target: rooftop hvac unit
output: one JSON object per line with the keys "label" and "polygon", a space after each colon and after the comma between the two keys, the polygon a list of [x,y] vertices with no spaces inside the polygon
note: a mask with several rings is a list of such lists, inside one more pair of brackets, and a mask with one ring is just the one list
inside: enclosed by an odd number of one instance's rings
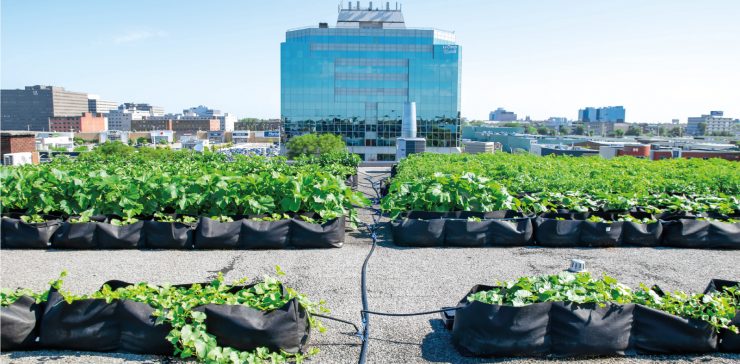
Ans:
{"label": "rooftop hvac unit", "polygon": [[404,158],[411,154],[418,153],[424,153],[426,145],[426,140],[423,138],[397,138],[396,149],[396,160],[399,161]]}
{"label": "rooftop hvac unit", "polygon": [[19,153],[8,153],[3,156],[3,164],[7,166],[15,166],[27,164],[32,164],[32,152],[21,152]]}

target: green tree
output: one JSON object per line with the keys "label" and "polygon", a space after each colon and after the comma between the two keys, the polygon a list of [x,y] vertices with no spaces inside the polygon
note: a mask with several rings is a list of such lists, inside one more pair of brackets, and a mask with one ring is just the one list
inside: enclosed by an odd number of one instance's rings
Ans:
{"label": "green tree", "polygon": [[581,125],[579,125],[575,127],[573,133],[576,135],[584,135],[585,133],[585,128]]}
{"label": "green tree", "polygon": [[347,151],[346,144],[339,135],[327,134],[307,134],[291,138],[286,145],[288,153],[288,158],[293,158],[304,155],[312,155],[319,156],[324,153]]}
{"label": "green tree", "polygon": [[519,127],[522,125],[516,122],[508,122],[503,124],[500,126],[507,127]]}
{"label": "green tree", "polygon": [[659,136],[663,137],[667,135],[667,129],[665,127],[661,126],[658,129],[658,136]]}
{"label": "green tree", "polygon": [[567,135],[571,133],[571,129],[563,125],[560,125],[558,128],[559,133],[562,135]]}
{"label": "green tree", "polygon": [[136,140],[136,144],[146,144],[148,142],[148,138],[144,137],[138,137]]}
{"label": "green tree", "polygon": [[85,140],[82,138],[78,137],[74,137],[73,140],[73,144],[76,145],[76,146],[85,144]]}
{"label": "green tree", "polygon": [[671,137],[681,137],[683,134],[682,129],[679,127],[674,127],[668,132],[668,136]]}
{"label": "green tree", "polygon": [[697,126],[699,133],[699,135],[705,135],[706,131],[706,123],[702,122],[697,125]]}
{"label": "green tree", "polygon": [[625,135],[625,131],[621,129],[618,129],[614,130],[614,136],[621,138],[622,137]]}
{"label": "green tree", "polygon": [[533,134],[537,133],[537,129],[530,125],[526,125],[528,126],[525,126],[525,133],[528,134]]}
{"label": "green tree", "polygon": [[641,135],[642,131],[641,128],[638,127],[634,125],[630,125],[624,135],[637,136]]}
{"label": "green tree", "polygon": [[540,127],[536,129],[537,133],[541,135],[548,135],[549,133],[549,129],[546,127]]}

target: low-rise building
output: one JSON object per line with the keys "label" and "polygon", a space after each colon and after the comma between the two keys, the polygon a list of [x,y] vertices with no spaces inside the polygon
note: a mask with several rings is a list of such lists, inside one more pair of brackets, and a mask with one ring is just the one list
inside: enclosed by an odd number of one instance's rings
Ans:
{"label": "low-rise building", "polygon": [[17,165],[29,163],[37,164],[39,161],[39,156],[36,150],[36,137],[34,132],[26,131],[2,131],[0,134],[0,157],[4,165]]}
{"label": "low-rise building", "polygon": [[501,151],[501,143],[493,142],[464,141],[463,142],[463,152],[469,154],[492,153],[499,151]]}
{"label": "low-rise building", "polygon": [[513,112],[507,111],[502,108],[497,108],[496,110],[489,113],[489,120],[492,121],[502,122],[513,121],[517,121],[517,114]]}
{"label": "low-rise building", "polygon": [[142,131],[151,130],[171,130],[180,133],[196,133],[199,131],[218,131],[220,127],[220,121],[216,118],[184,118],[176,119],[165,117],[151,117],[138,120],[133,120],[131,123],[132,130]]}
{"label": "low-rise building", "polygon": [[106,130],[107,119],[102,113],[94,113],[86,112],[78,116],[71,116],[49,117],[49,130],[53,132],[81,132],[85,133],[102,132]]}
{"label": "low-rise building", "polygon": [[114,130],[107,130],[99,134],[99,143],[112,142],[120,142],[126,144],[129,142],[130,132],[126,131]]}
{"label": "low-rise building", "polygon": [[740,121],[728,117],[724,117],[723,111],[711,111],[710,114],[705,114],[699,117],[689,117],[686,132],[690,135],[712,135],[721,134],[734,136],[735,135],[740,135]]}

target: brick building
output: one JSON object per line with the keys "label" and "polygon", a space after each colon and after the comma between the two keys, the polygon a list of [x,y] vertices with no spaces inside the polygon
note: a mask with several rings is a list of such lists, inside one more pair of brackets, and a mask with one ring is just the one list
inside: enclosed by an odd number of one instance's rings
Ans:
{"label": "brick building", "polygon": [[135,131],[160,130],[171,130],[180,133],[195,133],[199,131],[216,131],[220,130],[220,120],[217,118],[189,118],[185,119],[163,118],[147,118],[140,120],[131,120],[131,129]]}
{"label": "brick building", "polygon": [[0,134],[0,160],[4,159],[5,154],[12,153],[32,153],[33,163],[37,164],[39,160],[38,154],[36,151],[36,146],[35,133],[26,131],[2,131]]}
{"label": "brick building", "polygon": [[53,117],[49,118],[49,129],[54,132],[61,132],[92,133],[101,132],[106,130],[106,117],[101,113],[94,113],[86,112],[78,116],[71,116]]}

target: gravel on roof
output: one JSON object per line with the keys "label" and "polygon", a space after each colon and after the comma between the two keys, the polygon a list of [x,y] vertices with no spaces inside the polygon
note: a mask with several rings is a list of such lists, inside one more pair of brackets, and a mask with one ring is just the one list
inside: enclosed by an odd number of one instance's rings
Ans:
{"label": "gravel on roof", "polygon": [[[368,297],[371,310],[391,312],[418,312],[453,305],[474,285],[534,274],[550,274],[566,269],[571,258],[584,259],[590,272],[608,274],[631,286],[641,283],[656,284],[665,290],[702,291],[711,278],[740,279],[740,251],[633,248],[560,249],[531,247],[499,248],[400,248],[393,245],[387,227],[379,229],[379,245],[368,266]],[[334,316],[360,324],[360,268],[370,247],[370,240],[366,230],[349,232],[344,248],[328,250],[214,251],[57,251],[3,250],[0,254],[0,285],[7,288],[24,287],[41,290],[64,269],[69,270],[64,287],[76,293],[92,292],[107,280],[116,279],[133,282],[174,283],[202,282],[222,272],[229,281],[247,277],[255,279],[274,272],[274,265],[280,265],[286,273],[286,283],[314,299],[325,299]],[[509,361],[520,363],[553,362],[546,359],[474,359],[460,356],[451,344],[450,335],[437,315],[400,318],[372,316],[368,363],[471,363]],[[128,354],[49,351],[0,353],[1,363],[130,363],[172,362],[171,358]],[[351,326],[325,320],[326,334],[313,333],[311,343],[322,351],[311,361],[318,363],[356,363],[360,349],[360,341]],[[589,359],[593,363],[702,362],[737,363],[740,355],[715,354],[698,356],[653,356]],[[376,180],[387,174],[388,168],[382,167],[361,168],[361,176],[370,176]],[[370,211],[362,210],[361,220],[371,222]],[[361,188],[370,194],[367,182],[360,178]]]}

